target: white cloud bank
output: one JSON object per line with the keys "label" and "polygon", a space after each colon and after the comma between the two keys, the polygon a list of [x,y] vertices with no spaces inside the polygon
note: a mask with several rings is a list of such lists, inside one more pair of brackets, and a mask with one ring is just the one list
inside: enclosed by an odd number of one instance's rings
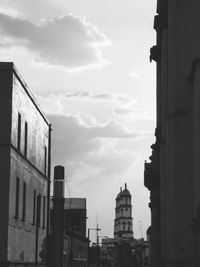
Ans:
{"label": "white cloud bank", "polygon": [[56,160],[61,160],[65,162],[67,160],[84,160],[88,154],[101,149],[103,145],[102,140],[109,139],[116,139],[121,140],[129,138],[134,139],[143,135],[144,137],[147,133],[140,133],[131,131],[124,126],[114,121],[110,121],[104,124],[89,125],[84,122],[80,116],[70,115],[48,115],[49,119],[52,123],[53,131],[53,144],[54,156]]}
{"label": "white cloud bank", "polygon": [[61,16],[54,19],[43,20],[41,24],[37,25],[27,20],[17,17],[11,16],[6,14],[0,13],[0,33],[3,37],[0,42],[0,46],[7,47],[17,47],[15,46],[23,47],[35,53],[36,59],[51,65],[62,66],[71,69],[78,69],[91,66],[102,66],[105,62],[100,47],[110,44],[110,42],[105,35],[98,30],[95,26],[88,22],[87,22],[85,18],[81,18],[73,14],[69,14],[65,16]]}

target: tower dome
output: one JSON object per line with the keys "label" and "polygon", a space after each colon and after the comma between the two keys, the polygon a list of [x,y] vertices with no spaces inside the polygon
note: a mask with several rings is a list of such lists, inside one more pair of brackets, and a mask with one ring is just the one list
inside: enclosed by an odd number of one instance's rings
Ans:
{"label": "tower dome", "polygon": [[127,190],[127,185],[125,182],[125,187],[123,191],[121,192],[121,196],[124,196],[122,197],[126,196],[130,196],[131,198],[131,195],[128,189]]}

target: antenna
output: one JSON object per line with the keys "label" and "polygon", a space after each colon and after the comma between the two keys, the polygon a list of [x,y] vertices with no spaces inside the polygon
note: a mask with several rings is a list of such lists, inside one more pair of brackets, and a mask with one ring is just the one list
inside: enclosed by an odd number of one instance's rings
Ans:
{"label": "antenna", "polygon": [[98,247],[99,240],[98,233],[99,229],[98,224],[98,215],[96,212],[96,243]]}
{"label": "antenna", "polygon": [[98,228],[99,230],[98,225],[97,223],[96,232],[96,241],[97,239],[96,243],[98,247],[99,243],[99,239],[98,232],[99,231]]}

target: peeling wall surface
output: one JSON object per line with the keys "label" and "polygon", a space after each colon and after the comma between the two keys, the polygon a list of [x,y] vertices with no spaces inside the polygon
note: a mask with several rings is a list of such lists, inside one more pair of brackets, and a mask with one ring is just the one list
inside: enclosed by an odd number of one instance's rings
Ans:
{"label": "peeling wall surface", "polygon": [[[48,164],[48,150],[49,126],[48,122],[28,90],[26,84],[23,82],[12,63],[0,63],[0,114],[0,119],[2,127],[0,137],[2,141],[0,145],[0,154],[1,158],[0,165],[0,193],[2,200],[0,203],[0,210],[1,214],[5,215],[4,222],[0,222],[0,262],[34,262],[36,257],[35,254],[37,250],[38,261],[40,261],[39,253],[41,250],[41,246],[46,233],[47,192],[48,180],[47,176]],[[40,210],[40,220],[38,230],[38,250],[36,244],[37,197],[39,196],[41,205]]]}

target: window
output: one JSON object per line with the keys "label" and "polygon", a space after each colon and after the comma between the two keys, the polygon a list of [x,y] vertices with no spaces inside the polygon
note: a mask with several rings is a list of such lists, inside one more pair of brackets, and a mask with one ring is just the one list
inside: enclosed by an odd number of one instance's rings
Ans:
{"label": "window", "polygon": [[125,231],[125,227],[126,223],[127,222],[123,221],[123,231]]}
{"label": "window", "polygon": [[47,148],[46,146],[45,146],[44,150],[45,148],[44,153],[45,153],[44,156],[44,173],[46,176],[47,172]]}
{"label": "window", "polygon": [[25,126],[24,139],[24,156],[27,157],[27,148],[28,134],[28,126],[27,122],[25,122]]}
{"label": "window", "polygon": [[37,197],[37,208],[36,219],[36,223],[37,227],[40,227],[40,223],[41,211],[41,195],[40,193]]}
{"label": "window", "polygon": [[19,196],[20,182],[19,178],[17,176],[16,181],[16,192],[15,207],[15,218],[18,218],[19,216]]}
{"label": "window", "polygon": [[35,225],[36,213],[36,190],[34,190],[33,201],[33,220],[32,224]]}
{"label": "window", "polygon": [[43,200],[43,225],[42,227],[44,230],[45,226],[45,219],[46,215],[45,217],[46,213],[46,199],[44,195]]}
{"label": "window", "polygon": [[123,215],[123,209],[119,210],[121,211],[121,218]]}
{"label": "window", "polygon": [[22,114],[18,113],[18,130],[17,135],[18,133],[17,138],[17,148],[20,152],[21,144],[21,115]]}
{"label": "window", "polygon": [[26,213],[26,184],[24,181],[23,186],[23,196],[22,211],[22,221],[25,221]]}

